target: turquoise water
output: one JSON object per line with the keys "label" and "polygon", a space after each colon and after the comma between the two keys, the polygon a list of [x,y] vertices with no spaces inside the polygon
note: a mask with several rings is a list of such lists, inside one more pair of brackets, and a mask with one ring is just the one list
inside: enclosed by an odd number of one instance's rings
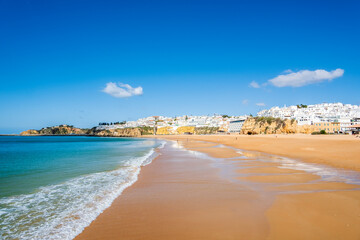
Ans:
{"label": "turquoise water", "polygon": [[158,140],[126,138],[71,137],[63,136],[39,137],[0,136],[0,239],[72,239],[78,234],[119,195],[127,187],[136,181],[141,166],[150,162],[156,155],[154,149],[163,143]]}

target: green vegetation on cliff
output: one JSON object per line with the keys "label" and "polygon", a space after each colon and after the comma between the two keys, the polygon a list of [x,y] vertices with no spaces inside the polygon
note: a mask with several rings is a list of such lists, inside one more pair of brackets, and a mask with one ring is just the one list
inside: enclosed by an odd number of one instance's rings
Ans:
{"label": "green vegetation on cliff", "polygon": [[152,127],[146,126],[142,126],[144,127],[138,127],[139,131],[140,129],[141,135],[153,135],[154,133],[154,128]]}
{"label": "green vegetation on cliff", "polygon": [[[255,121],[255,123],[265,124],[266,122],[269,125],[276,123],[276,127],[275,130],[282,128],[286,125],[286,124],[285,120],[279,118],[269,117],[254,117]],[[293,124],[293,121],[292,122]]]}
{"label": "green vegetation on cliff", "polygon": [[254,117],[256,123],[260,122],[263,123],[267,122],[269,124],[273,124],[271,123],[276,122],[278,124],[280,124],[284,122],[285,121],[279,118],[269,117]]}
{"label": "green vegetation on cliff", "polygon": [[216,134],[219,129],[219,127],[199,127],[195,128],[195,134],[201,135],[208,134]]}

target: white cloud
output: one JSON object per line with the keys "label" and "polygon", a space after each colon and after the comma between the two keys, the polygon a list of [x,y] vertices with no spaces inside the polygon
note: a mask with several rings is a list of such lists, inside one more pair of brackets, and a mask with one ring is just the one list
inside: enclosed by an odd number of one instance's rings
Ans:
{"label": "white cloud", "polygon": [[260,86],[256,81],[252,81],[249,85],[250,87],[255,88],[260,88]]}
{"label": "white cloud", "polygon": [[297,72],[293,72],[290,70],[285,70],[289,73],[287,74],[280,75],[268,81],[269,82],[273,85],[277,87],[300,87],[311,84],[319,83],[328,80],[326,81],[331,81],[332,79],[337,78],[343,76],[344,72],[344,70],[339,68],[339,69],[334,70],[329,72],[325,70],[319,69],[314,71],[306,70],[302,70]]}
{"label": "white cloud", "polygon": [[247,105],[249,101],[248,99],[244,99],[242,102],[242,104]]}
{"label": "white cloud", "polygon": [[266,106],[265,103],[256,103],[257,106]]}
{"label": "white cloud", "polygon": [[141,86],[134,88],[127,84],[123,84],[121,83],[117,84],[112,82],[110,82],[106,84],[106,86],[102,91],[114,97],[119,98],[125,98],[143,94],[143,89]]}
{"label": "white cloud", "polygon": [[288,70],[283,71],[283,73],[290,73],[294,72],[290,69],[286,69]]}

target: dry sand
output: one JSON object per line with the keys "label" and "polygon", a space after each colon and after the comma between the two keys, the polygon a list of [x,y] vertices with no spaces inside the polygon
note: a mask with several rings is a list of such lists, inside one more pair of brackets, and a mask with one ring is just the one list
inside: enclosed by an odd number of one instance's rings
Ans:
{"label": "dry sand", "polygon": [[274,239],[278,240],[283,239],[320,239],[360,239],[360,191],[335,191],[331,192],[320,192],[300,194],[295,194],[279,195],[273,206],[268,210],[267,215],[271,228],[268,239]]}
{"label": "dry sand", "polygon": [[[301,159],[309,162],[324,163],[349,169],[359,170],[360,163],[358,158],[360,141],[350,138],[335,138],[311,136],[282,136],[275,139],[271,137],[239,136],[170,136],[178,145],[191,150],[190,152],[168,146],[161,150],[162,155],[142,169],[137,182],[129,188],[87,228],[75,239],[249,239],[360,239],[360,196],[359,185],[353,185],[342,182],[331,182],[323,180],[319,176],[298,170],[279,168],[281,163],[261,161],[257,159],[262,153],[250,152],[239,153],[233,149],[225,147],[219,147],[218,143],[243,149],[258,150],[274,154]],[[201,158],[192,151],[205,153],[214,158],[223,159],[215,162]],[[314,158],[309,154],[305,148],[310,149],[314,154]],[[276,155],[268,158],[277,159]]]}

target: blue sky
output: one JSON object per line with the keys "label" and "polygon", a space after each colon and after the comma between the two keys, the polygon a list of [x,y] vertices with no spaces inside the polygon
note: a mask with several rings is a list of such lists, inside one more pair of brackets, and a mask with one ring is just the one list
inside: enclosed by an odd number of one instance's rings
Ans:
{"label": "blue sky", "polygon": [[[0,82],[0,133],[14,133],[31,128],[38,129],[42,127],[65,123],[81,127],[91,127],[102,121],[114,121],[131,120],[152,115],[198,115],[219,113],[233,115],[254,114],[261,109],[278,105],[307,104],[326,102],[340,102],[360,105],[360,32],[359,1],[153,1],[30,1],[0,0]],[[114,97],[103,91],[108,82],[129,84],[133,88],[142,87],[142,94],[124,98]],[[286,81],[309,81],[303,86],[293,87],[294,83],[279,87],[268,81],[284,74]],[[342,69],[344,74],[332,75],[331,71]],[[259,89],[249,86],[254,81],[260,85]],[[320,69],[326,70],[325,75],[314,73]]]}

